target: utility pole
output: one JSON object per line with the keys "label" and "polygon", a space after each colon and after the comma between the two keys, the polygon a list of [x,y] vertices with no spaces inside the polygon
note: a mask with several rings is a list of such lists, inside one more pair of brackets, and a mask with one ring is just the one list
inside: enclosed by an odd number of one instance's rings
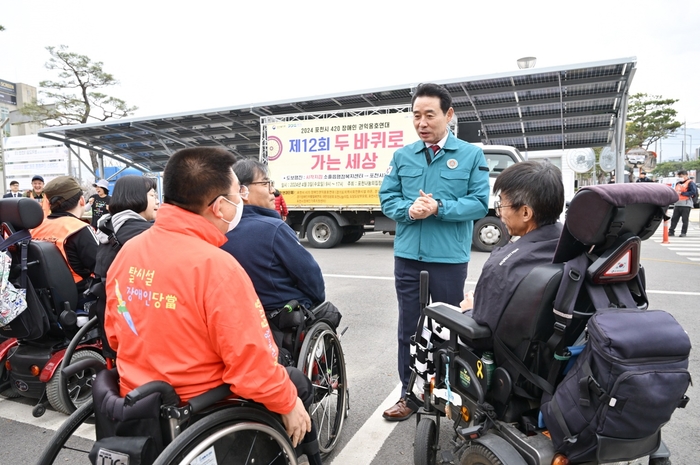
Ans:
{"label": "utility pole", "polygon": [[681,159],[681,161],[685,161],[686,147],[686,138],[687,126],[686,121],[685,119],[683,124],[684,130],[684,135],[682,147],[683,147]]}

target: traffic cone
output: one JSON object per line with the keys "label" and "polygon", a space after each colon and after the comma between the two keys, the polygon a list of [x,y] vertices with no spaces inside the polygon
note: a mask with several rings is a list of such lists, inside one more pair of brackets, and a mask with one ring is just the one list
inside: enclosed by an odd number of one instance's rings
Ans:
{"label": "traffic cone", "polygon": [[663,229],[663,237],[662,244],[670,244],[669,237],[669,220],[664,220]]}

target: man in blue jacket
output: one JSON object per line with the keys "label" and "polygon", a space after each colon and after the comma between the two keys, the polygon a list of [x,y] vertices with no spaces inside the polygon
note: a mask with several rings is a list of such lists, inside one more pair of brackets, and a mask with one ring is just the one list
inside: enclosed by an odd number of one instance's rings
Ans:
{"label": "man in blue jacket", "polygon": [[420,140],[396,151],[384,178],[379,194],[383,213],[398,223],[394,243],[395,259],[395,284],[399,308],[398,337],[398,366],[402,387],[401,399],[382,415],[389,421],[401,421],[410,417],[414,410],[406,403],[405,396],[410,376],[410,338],[415,332],[420,317],[419,278],[421,270],[429,271],[429,292],[432,301],[439,301],[458,306],[463,297],[463,289],[467,274],[474,221],[484,217],[488,213],[489,173],[483,150],[458,139],[449,131],[448,126],[454,115],[451,96],[443,87],[435,84],[421,84],[415,90],[412,100],[415,128]]}
{"label": "man in blue jacket", "polygon": [[290,300],[296,300],[309,309],[325,300],[325,285],[320,267],[313,257],[300,243],[294,231],[281,219],[274,206],[274,185],[268,176],[266,165],[251,159],[245,159],[237,162],[233,167],[241,185],[249,189],[248,195],[243,197],[244,205],[243,214],[239,225],[227,234],[228,242],[221,247],[234,256],[249,275],[265,310],[270,311],[283,308]]}

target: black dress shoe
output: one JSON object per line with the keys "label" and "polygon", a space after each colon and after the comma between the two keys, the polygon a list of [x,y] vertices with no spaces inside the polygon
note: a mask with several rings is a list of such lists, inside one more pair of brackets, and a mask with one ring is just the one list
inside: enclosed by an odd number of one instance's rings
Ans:
{"label": "black dress shoe", "polygon": [[402,421],[408,419],[415,412],[407,404],[405,398],[401,398],[395,405],[383,412],[383,418],[389,421]]}

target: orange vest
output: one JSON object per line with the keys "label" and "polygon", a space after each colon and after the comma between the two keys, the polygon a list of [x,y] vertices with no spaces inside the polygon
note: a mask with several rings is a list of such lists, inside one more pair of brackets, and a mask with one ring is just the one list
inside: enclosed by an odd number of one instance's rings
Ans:
{"label": "orange vest", "polygon": [[41,203],[42,209],[44,213],[44,218],[45,218],[51,214],[50,207],[50,205],[47,199],[45,198],[43,198],[40,203]]}
{"label": "orange vest", "polygon": [[29,190],[24,196],[38,201],[40,204],[44,213],[44,218],[51,214],[49,201],[43,193],[42,193],[41,197],[37,198],[34,194],[34,190]]}
{"label": "orange vest", "polygon": [[62,216],[57,218],[45,219],[38,227],[31,230],[32,239],[45,241],[54,243],[58,248],[66,261],[76,283],[81,282],[84,278],[74,272],[68,261],[65,250],[65,241],[69,237],[88,225],[84,222],[74,217],[68,216]]}
{"label": "orange vest", "polygon": [[677,182],[674,187],[675,190],[678,194],[681,201],[684,201],[689,199],[690,197],[685,194],[688,190],[689,180],[684,181],[686,182],[680,183],[682,182]]}

